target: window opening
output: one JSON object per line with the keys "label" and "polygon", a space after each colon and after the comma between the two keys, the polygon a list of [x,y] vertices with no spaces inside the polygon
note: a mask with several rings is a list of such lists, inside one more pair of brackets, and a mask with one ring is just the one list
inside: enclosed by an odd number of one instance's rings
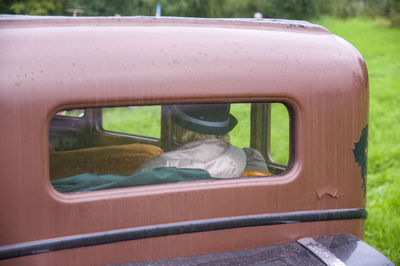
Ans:
{"label": "window opening", "polygon": [[282,173],[287,168],[289,157],[289,116],[286,106],[280,103],[225,103],[221,104],[200,104],[139,106],[95,108],[61,111],[63,113],[73,114],[84,113],[79,123],[74,120],[76,116],[60,116],[58,112],[50,122],[49,135],[50,178],[54,187],[61,192],[75,192],[166,183],[209,179],[218,180],[233,178],[270,176]]}
{"label": "window opening", "polygon": [[74,117],[79,118],[84,116],[85,114],[85,110],[83,109],[74,109],[72,110],[66,110],[58,112],[57,115],[69,117]]}
{"label": "window opening", "polygon": [[122,133],[152,137],[156,138],[160,138],[161,114],[161,106],[130,106],[128,107],[103,108],[102,113],[103,119],[102,124],[104,129],[110,131]]}

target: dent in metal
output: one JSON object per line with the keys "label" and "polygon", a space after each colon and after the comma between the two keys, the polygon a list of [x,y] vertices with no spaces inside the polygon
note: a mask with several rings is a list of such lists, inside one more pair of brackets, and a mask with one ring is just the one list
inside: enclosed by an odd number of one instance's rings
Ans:
{"label": "dent in metal", "polygon": [[321,199],[326,194],[334,198],[336,198],[338,197],[338,193],[339,189],[338,188],[331,185],[326,185],[328,186],[321,187],[317,189],[317,194],[319,199]]}

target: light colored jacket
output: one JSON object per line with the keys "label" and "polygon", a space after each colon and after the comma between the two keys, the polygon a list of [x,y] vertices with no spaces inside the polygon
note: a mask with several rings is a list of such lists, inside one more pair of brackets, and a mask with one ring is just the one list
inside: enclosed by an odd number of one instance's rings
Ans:
{"label": "light colored jacket", "polygon": [[226,143],[218,139],[203,139],[188,143],[178,148],[177,150],[164,153],[146,162],[137,169],[135,173],[154,168],[159,167],[195,168],[203,169],[208,171],[212,177],[225,178],[240,177],[246,166],[246,154],[242,149]]}

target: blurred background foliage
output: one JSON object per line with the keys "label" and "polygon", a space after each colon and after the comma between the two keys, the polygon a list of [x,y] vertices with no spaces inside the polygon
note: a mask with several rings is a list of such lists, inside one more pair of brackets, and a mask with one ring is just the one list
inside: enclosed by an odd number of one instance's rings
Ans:
{"label": "blurred background foliage", "polygon": [[90,16],[110,16],[119,15],[124,16],[151,15],[155,15],[156,5],[160,3],[163,16],[211,17],[241,17],[248,18],[253,17],[255,12],[259,12],[265,17],[273,18],[296,19],[314,19],[326,15],[335,16],[341,18],[345,18],[357,16],[385,17],[389,19],[392,25],[396,26],[400,25],[400,0],[287,0],[135,0],[131,1],[121,0],[115,0],[111,1],[103,0],[93,0],[89,1],[81,0],[0,0],[0,13],[5,14],[50,15],[71,15],[70,9],[79,9],[85,12],[78,15]]}

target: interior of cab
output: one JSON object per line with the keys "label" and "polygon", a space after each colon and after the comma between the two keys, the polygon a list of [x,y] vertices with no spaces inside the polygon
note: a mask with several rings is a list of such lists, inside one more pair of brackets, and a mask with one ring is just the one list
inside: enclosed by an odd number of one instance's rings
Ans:
{"label": "interior of cab", "polygon": [[[109,179],[112,174],[114,180],[126,180],[125,176],[132,176],[141,182],[131,182],[130,186],[209,179],[215,179],[207,171],[203,172],[195,167],[190,171],[174,167],[163,167],[171,169],[151,169],[135,175],[135,171],[148,161],[179,148],[182,128],[174,123],[170,104],[162,106],[137,106],[94,108],[67,110],[61,110],[54,115],[49,127],[49,170],[50,180],[57,190],[64,192],[71,192],[82,191],[68,188],[67,190],[57,189],[57,184],[64,188],[71,184],[72,180],[78,178],[79,182],[91,180]],[[289,159],[290,125],[290,119],[286,106],[280,103],[240,103],[231,105],[231,111],[238,120],[238,124],[229,134],[229,138],[232,145],[259,153],[267,165],[267,170],[252,168],[241,172],[240,177],[256,177],[278,175],[283,173],[287,168]],[[151,181],[149,175],[162,177]],[[84,191],[91,191],[90,185],[87,186]],[[100,185],[100,190],[108,188]],[[83,187],[80,182],[78,187]]]}

